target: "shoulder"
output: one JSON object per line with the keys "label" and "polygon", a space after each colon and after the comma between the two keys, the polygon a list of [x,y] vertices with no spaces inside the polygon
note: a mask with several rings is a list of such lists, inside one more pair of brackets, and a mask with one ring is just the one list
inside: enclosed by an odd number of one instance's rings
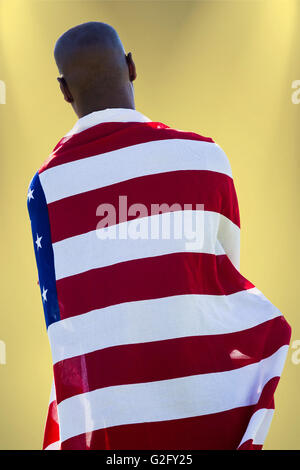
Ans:
{"label": "shoulder", "polygon": [[232,172],[229,160],[224,150],[213,138],[204,136],[201,134],[194,132],[176,129],[166,127],[164,131],[167,138],[171,138],[180,139],[181,143],[192,153],[199,156],[200,158],[205,160],[209,168],[214,168],[218,171],[232,177]]}
{"label": "shoulder", "polygon": [[40,179],[38,170],[31,180],[28,188],[27,197],[27,205],[29,216],[32,221],[43,214],[47,210],[47,205],[45,195]]}
{"label": "shoulder", "polygon": [[60,154],[64,148],[65,144],[72,137],[68,137],[66,136],[62,138],[61,138],[55,146],[48,157],[46,158],[39,169],[37,173],[39,174],[41,173],[51,166],[51,164]]}

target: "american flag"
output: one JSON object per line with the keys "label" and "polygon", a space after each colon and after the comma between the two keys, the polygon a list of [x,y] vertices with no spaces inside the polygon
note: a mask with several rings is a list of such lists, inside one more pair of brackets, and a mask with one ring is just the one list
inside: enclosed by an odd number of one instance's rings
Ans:
{"label": "american flag", "polygon": [[[281,375],[290,341],[291,329],[281,313],[258,289],[239,272],[239,252],[240,222],[238,204],[229,161],[222,149],[213,140],[195,133],[174,129],[160,122],[154,122],[136,110],[107,108],[80,118],[73,129],[61,139],[30,183],[27,197],[44,312],[52,353],[54,377],[44,437],[43,449],[262,449],[274,413],[274,393]],[[192,250],[183,237],[111,237],[117,227],[124,234],[137,227],[137,223],[155,221],[162,224],[176,213],[202,213],[203,241]],[[100,219],[98,207],[102,204],[115,208],[115,217],[103,228],[96,228]],[[120,196],[125,198],[128,209],[126,215],[119,205]],[[162,208],[156,215],[150,212],[153,204]]]}

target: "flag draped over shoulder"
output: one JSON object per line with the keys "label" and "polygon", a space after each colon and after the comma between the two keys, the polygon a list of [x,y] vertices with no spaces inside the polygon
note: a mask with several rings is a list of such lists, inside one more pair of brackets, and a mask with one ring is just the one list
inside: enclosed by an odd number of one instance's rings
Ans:
{"label": "flag draped over shoulder", "polygon": [[[239,273],[239,247],[240,225],[238,204],[229,161],[220,147],[210,139],[195,133],[173,129],[162,123],[152,121],[137,111],[123,108],[98,111],[81,118],[70,132],[57,145],[48,159],[33,178],[28,191],[28,201],[39,280],[48,334],[52,351],[54,378],[44,436],[44,449],[261,449],[274,413],[274,395],[285,361],[291,334],[290,327],[278,309],[249,281]],[[201,224],[195,230],[196,241],[173,235],[175,224],[169,232],[171,215],[184,221],[186,216],[199,215]],[[157,237],[157,226],[165,227]]]}

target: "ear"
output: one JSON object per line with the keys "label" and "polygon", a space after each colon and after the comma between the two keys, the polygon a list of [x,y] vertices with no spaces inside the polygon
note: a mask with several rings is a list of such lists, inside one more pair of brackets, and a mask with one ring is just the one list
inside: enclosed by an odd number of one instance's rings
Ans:
{"label": "ear", "polygon": [[131,82],[135,80],[137,76],[135,64],[132,58],[132,55],[130,51],[126,56],[126,61],[128,65],[129,73],[129,77]]}
{"label": "ear", "polygon": [[69,89],[66,81],[64,77],[58,77],[57,79],[60,85],[60,88],[66,102],[67,101],[68,103],[72,103],[74,100],[72,95]]}

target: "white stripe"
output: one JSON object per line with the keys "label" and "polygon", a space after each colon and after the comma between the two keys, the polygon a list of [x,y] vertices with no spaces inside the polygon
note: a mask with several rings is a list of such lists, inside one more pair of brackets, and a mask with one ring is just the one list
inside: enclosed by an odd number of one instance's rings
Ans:
{"label": "white stripe", "polygon": [[[136,219],[65,239],[53,244],[55,271],[57,280],[93,269],[101,268],[123,262],[181,252],[193,252],[221,255],[225,253],[223,247],[216,240],[220,214],[203,210],[197,211],[186,210],[165,213]],[[152,237],[153,230],[158,227],[157,238]],[[228,224],[233,224],[230,220],[226,219]],[[144,236],[135,240],[135,236]],[[125,239],[120,238],[124,233]],[[182,228],[179,234],[178,228]],[[104,240],[103,236],[108,237]]]}
{"label": "white stripe", "polygon": [[208,142],[178,139],[168,139],[164,140],[153,141],[126,147],[102,154],[93,156],[50,168],[40,174],[40,180],[45,193],[47,203],[77,194],[114,184],[123,181],[142,176],[181,170],[207,170],[224,173],[231,176],[231,170],[229,162],[224,152],[217,144]]}
{"label": "white stripe", "polygon": [[106,108],[106,109],[93,112],[79,119],[74,126],[68,133],[65,137],[76,134],[101,123],[114,122],[150,122],[151,120],[136,110],[124,108]]}
{"label": "white stripe", "polygon": [[61,425],[61,441],[83,433],[98,429],[127,424],[161,421],[191,417],[216,413],[244,406],[256,404],[259,399],[262,388],[272,377],[280,375],[287,354],[288,346],[284,346],[271,356],[257,363],[234,370],[217,373],[204,374],[168,380],[109,387],[74,396],[63,401],[58,406]]}
{"label": "white stripe", "polygon": [[237,270],[241,269],[240,268],[240,231],[239,227],[235,224],[231,222],[222,214],[220,214],[220,220],[218,232],[217,237],[219,241],[225,252]]}
{"label": "white stripe", "polygon": [[246,432],[243,437],[239,446],[240,446],[249,439],[253,439],[253,444],[258,445],[263,445],[269,430],[274,413],[274,409],[267,409],[263,408],[256,411],[252,416],[248,425]]}
{"label": "white stripe", "polygon": [[54,379],[53,377],[52,383],[51,390],[50,394],[49,405],[54,401],[56,400],[56,393]]}
{"label": "white stripe", "polygon": [[123,303],[88,312],[88,313],[55,322],[49,326],[48,331],[52,352],[53,363],[101,349],[120,345],[150,342],[190,336],[226,334],[244,330],[252,327],[281,315],[280,311],[267,300],[257,288],[253,288],[226,296],[198,295],[180,295],[148,300]]}
{"label": "white stripe", "polygon": [[54,442],[48,445],[44,450],[60,450],[61,445],[61,441],[57,441],[55,442]]}
{"label": "white stripe", "polygon": [[[256,432],[256,434],[253,438],[253,444],[258,445],[263,445],[268,433],[272,420],[274,413],[274,409],[268,409],[265,414]],[[257,412],[255,414],[259,412],[257,410]]]}

